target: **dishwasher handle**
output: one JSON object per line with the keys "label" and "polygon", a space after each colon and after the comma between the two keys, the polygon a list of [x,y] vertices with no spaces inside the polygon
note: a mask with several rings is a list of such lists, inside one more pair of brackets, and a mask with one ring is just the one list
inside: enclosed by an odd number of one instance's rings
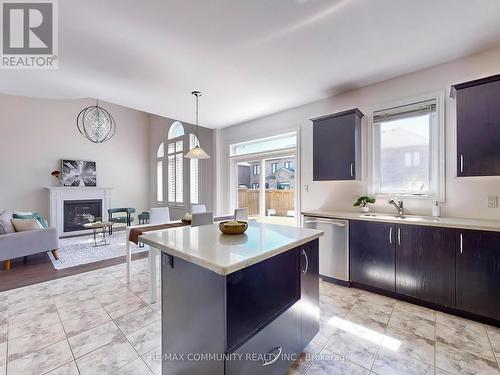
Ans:
{"label": "dishwasher handle", "polygon": [[333,221],[319,220],[308,220],[303,222],[306,224],[311,224],[318,223],[334,225],[340,227],[345,227],[346,225],[346,224],[338,222]]}

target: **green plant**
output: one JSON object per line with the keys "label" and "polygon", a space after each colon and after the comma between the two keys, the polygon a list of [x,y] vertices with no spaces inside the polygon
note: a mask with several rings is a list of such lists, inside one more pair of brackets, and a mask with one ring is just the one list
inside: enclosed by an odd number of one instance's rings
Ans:
{"label": "green plant", "polygon": [[357,199],[357,201],[352,205],[356,207],[362,206],[363,207],[367,206],[367,204],[371,204],[375,203],[376,199],[368,196],[362,196]]}

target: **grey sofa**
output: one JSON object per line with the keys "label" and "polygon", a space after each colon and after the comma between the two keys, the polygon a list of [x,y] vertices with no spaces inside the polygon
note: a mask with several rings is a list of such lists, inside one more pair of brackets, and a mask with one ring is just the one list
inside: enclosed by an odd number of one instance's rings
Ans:
{"label": "grey sofa", "polygon": [[6,270],[10,270],[11,266],[11,260],[13,259],[40,253],[51,251],[55,258],[58,259],[57,253],[57,249],[59,249],[59,240],[56,228],[46,228],[20,232],[12,232],[11,230],[6,233],[0,235],[0,261],[4,261]]}

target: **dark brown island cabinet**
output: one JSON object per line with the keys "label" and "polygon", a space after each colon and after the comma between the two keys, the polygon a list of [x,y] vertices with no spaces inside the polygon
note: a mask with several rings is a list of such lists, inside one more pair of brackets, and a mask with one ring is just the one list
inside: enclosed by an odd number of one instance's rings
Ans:
{"label": "dark brown island cabinet", "polygon": [[424,305],[467,316],[493,324],[500,325],[500,232],[459,229],[420,225],[398,224],[350,220],[350,280],[354,286],[384,293],[414,302],[420,301]]}
{"label": "dark brown island cabinet", "polygon": [[500,74],[498,75],[463,83],[452,86],[451,95],[456,98],[457,128],[457,177],[478,176],[500,176],[500,170]]}
{"label": "dark brown island cabinet", "polygon": [[319,243],[316,239],[224,276],[177,257],[162,253],[162,328],[163,374],[244,375],[283,375],[319,331]]}
{"label": "dark brown island cabinet", "polygon": [[338,180],[355,180],[361,178],[361,154],[360,150],[361,144],[361,120],[364,115],[358,108],[311,119],[313,123],[313,181]]}

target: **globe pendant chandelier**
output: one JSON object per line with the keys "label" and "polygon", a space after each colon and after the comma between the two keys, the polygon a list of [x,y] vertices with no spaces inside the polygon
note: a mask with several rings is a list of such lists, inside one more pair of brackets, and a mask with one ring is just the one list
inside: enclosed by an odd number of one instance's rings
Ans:
{"label": "globe pendant chandelier", "polygon": [[[196,145],[189,151],[189,152],[185,154],[184,158],[195,159],[207,159],[211,157],[200,147],[201,146]],[[196,100],[196,134],[197,139],[199,140],[198,130],[199,110],[199,97],[202,95],[200,91],[193,91],[191,94],[195,96]]]}
{"label": "globe pendant chandelier", "polygon": [[77,116],[77,127],[80,133],[93,143],[102,143],[107,141],[115,135],[116,125],[114,120],[110,113],[98,105],[100,104],[97,99],[96,105],[84,108]]}

